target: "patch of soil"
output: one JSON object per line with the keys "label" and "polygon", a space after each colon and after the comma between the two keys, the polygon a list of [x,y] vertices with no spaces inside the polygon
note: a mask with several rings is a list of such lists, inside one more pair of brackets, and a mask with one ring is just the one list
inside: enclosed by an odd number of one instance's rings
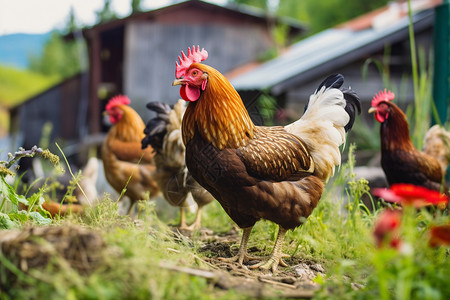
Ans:
{"label": "patch of soil", "polygon": [[0,250],[3,257],[0,261],[0,289],[4,290],[14,282],[17,276],[22,273],[27,274],[29,270],[38,268],[45,269],[50,263],[54,263],[56,267],[62,262],[69,265],[81,274],[88,274],[100,264],[105,244],[101,235],[91,230],[77,226],[48,226],[46,227],[32,227],[21,230],[16,230],[0,231]]}
{"label": "patch of soil", "polygon": [[[225,262],[218,259],[220,257],[231,257],[237,253],[237,247],[241,238],[238,230],[233,230],[226,234],[219,235],[209,232],[200,232],[200,240],[205,244],[198,250],[202,255],[203,261],[213,269],[210,280],[214,282],[215,286],[222,289],[232,289],[249,296],[256,297],[275,297],[298,298],[312,298],[319,286],[312,281],[318,275],[325,276],[325,271],[321,264],[316,262],[295,257],[286,258],[285,261],[290,267],[285,267],[279,266],[277,274],[272,274],[271,270],[249,269],[248,266],[258,263],[261,260],[254,260],[241,266],[236,262]],[[249,247],[248,254],[256,256],[262,251],[256,247]]]}

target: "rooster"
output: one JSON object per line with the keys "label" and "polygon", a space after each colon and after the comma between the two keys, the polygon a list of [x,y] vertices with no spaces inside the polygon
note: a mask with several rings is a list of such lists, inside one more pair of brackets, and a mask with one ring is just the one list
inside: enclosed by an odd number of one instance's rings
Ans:
{"label": "rooster", "polygon": [[239,95],[228,80],[217,70],[200,62],[207,58],[207,51],[193,48],[191,52],[189,47],[187,57],[182,51],[182,56],[176,64],[176,78],[172,85],[181,85],[180,96],[189,103],[184,116],[182,125],[183,141],[186,146],[186,164],[192,176],[216,198],[229,216],[244,231],[239,250],[236,256],[222,260],[237,262],[241,265],[251,259],[247,252],[247,243],[253,226],[259,219],[267,219],[279,225],[277,237],[271,256],[266,260],[251,266],[253,268],[270,269],[275,273],[279,264],[286,266],[282,259],[284,255],[281,250],[286,231],[301,225],[312,212],[320,199],[326,182],[334,173],[335,167],[341,164],[341,156],[339,146],[345,143],[346,132],[351,129],[355,119],[356,111],[360,112],[360,103],[356,94],[351,90],[340,91],[339,87],[343,84],[343,76],[339,74],[328,77],[310,98],[302,118],[286,126],[269,127],[255,126],[251,120]]}
{"label": "rooster", "polygon": [[449,152],[448,147],[450,139],[449,134],[444,129],[437,125],[433,126],[426,134],[425,144],[423,152],[418,151],[414,146],[410,138],[409,131],[409,126],[405,115],[401,109],[391,101],[396,97],[392,92],[384,90],[379,92],[372,100],[371,107],[368,113],[374,113],[377,121],[381,124],[380,128],[381,148],[381,165],[386,177],[389,186],[397,183],[407,183],[428,188],[429,189],[448,193],[443,180],[447,168]]}
{"label": "rooster", "polygon": [[151,198],[160,192],[158,186],[153,177],[156,168],[153,159],[153,149],[149,148],[145,150],[141,150],[141,141],[144,136],[144,131],[145,125],[140,116],[129,105],[130,101],[126,96],[120,95],[111,99],[105,107],[105,112],[109,117],[110,121],[113,125],[110,129],[102,146],[101,154],[106,178],[110,185],[120,194],[125,189],[125,195],[129,197],[131,204],[128,210],[129,215],[132,211],[133,206],[138,200],[146,199],[146,194],[149,190]]}
{"label": "rooster", "polygon": [[[185,230],[192,230],[201,228],[201,217],[202,207],[214,200],[211,194],[198,184],[188,172],[185,161],[185,147],[182,140],[181,133],[181,126],[182,118],[186,108],[183,100],[179,100],[172,110],[166,103],[152,102],[147,104],[147,108],[156,112],[157,116],[148,122],[144,131],[146,135],[142,142],[143,149],[150,145],[156,152],[154,159],[157,169],[154,177],[158,184],[166,200],[172,205],[180,207],[180,229]],[[198,206],[197,214],[194,223],[189,226],[186,225],[185,208],[187,204],[187,199],[189,192]]]}

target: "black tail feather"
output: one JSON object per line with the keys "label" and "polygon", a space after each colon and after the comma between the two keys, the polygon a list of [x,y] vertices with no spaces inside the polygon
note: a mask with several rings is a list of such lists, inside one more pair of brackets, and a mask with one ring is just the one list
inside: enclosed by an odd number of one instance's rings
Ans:
{"label": "black tail feather", "polygon": [[148,102],[146,106],[148,109],[153,111],[159,114],[169,114],[171,110],[171,108],[168,104],[160,102]]}
{"label": "black tail feather", "polygon": [[[339,89],[342,85],[344,83],[344,79],[343,75],[339,74],[333,74],[329,76],[323,81],[322,81],[316,90],[315,93],[325,86],[325,88],[335,88]],[[304,107],[304,113],[307,109],[309,104],[309,100]]]}
{"label": "black tail feather", "polygon": [[[361,111],[361,105],[360,100],[357,94],[353,90],[349,89],[344,89],[346,90],[342,90],[344,98],[346,101],[346,105],[345,110],[348,114],[350,116],[350,120],[344,128],[347,133],[353,126],[356,116],[356,110],[360,115]],[[339,74],[334,74],[327,77],[319,86],[315,92],[319,91],[322,87],[329,88],[335,88],[339,89],[343,85],[344,81],[343,75]],[[304,111],[306,111],[308,107],[309,101],[305,105]]]}
{"label": "black tail feather", "polygon": [[141,142],[142,146],[142,149],[144,149],[150,145],[157,151],[161,150],[163,146],[163,141],[167,131],[166,127],[170,119],[169,114],[172,109],[168,104],[160,102],[150,102],[145,106],[149,109],[157,113],[156,117],[148,121],[144,130],[145,136]]}
{"label": "black tail feather", "polygon": [[349,114],[350,118],[349,122],[347,124],[344,128],[347,133],[350,129],[352,129],[356,116],[356,110],[359,115],[361,112],[361,105],[359,97],[356,93],[356,92],[350,89],[347,89],[342,91],[345,99],[346,101],[345,111]]}
{"label": "black tail feather", "polygon": [[344,82],[344,78],[343,75],[339,74],[334,74],[329,76],[319,85],[319,86],[316,91],[319,91],[324,85],[325,87],[326,88],[340,88]]}

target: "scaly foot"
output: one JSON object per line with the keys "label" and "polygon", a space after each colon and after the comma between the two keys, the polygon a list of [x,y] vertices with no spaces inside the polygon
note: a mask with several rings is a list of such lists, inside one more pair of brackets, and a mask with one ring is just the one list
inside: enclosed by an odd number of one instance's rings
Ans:
{"label": "scaly foot", "polygon": [[282,258],[285,257],[289,257],[291,256],[286,254],[282,253],[281,252],[280,257],[276,257],[279,255],[273,255],[267,260],[256,264],[249,267],[251,269],[258,269],[256,268],[268,270],[271,269],[272,273],[276,273],[278,265],[285,267],[289,266],[284,262]]}
{"label": "scaly foot", "polygon": [[266,261],[257,264],[250,267],[252,269],[260,268],[263,269],[271,269],[273,273],[276,273],[278,265],[283,265],[281,266],[287,267],[286,263],[281,259],[284,257],[289,257],[289,255],[284,254],[281,250],[284,237],[287,231],[287,230],[280,226],[278,232],[274,247],[270,258]]}
{"label": "scaly foot", "polygon": [[238,262],[238,264],[242,266],[244,262],[245,263],[246,263],[252,260],[262,259],[261,258],[261,257],[252,256],[245,252],[242,253],[238,252],[238,254],[232,257],[228,258],[219,257],[218,260],[231,263],[232,262]]}
{"label": "scaly foot", "polygon": [[247,250],[247,243],[253,226],[246,228],[243,229],[243,233],[241,242],[239,250],[236,256],[230,257],[232,258],[219,258],[219,260],[226,262],[238,262],[238,264],[242,266],[242,262],[247,262],[254,259],[258,259],[259,258],[248,255]]}

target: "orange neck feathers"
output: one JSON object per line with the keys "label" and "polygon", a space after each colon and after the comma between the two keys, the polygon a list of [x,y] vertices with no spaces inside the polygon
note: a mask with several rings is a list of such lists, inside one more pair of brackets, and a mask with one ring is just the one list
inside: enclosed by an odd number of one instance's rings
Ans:
{"label": "orange neck feathers", "polygon": [[111,128],[110,133],[118,139],[125,142],[133,142],[140,141],[144,137],[144,133],[145,125],[138,113],[134,109],[127,105],[121,105],[120,108],[123,112],[121,119]]}
{"label": "orange neck feathers", "polygon": [[201,135],[218,149],[231,148],[237,148],[246,144],[247,140],[253,138],[253,131],[255,127],[239,95],[229,81],[219,72],[213,68],[196,62],[193,66],[208,74],[208,82],[206,88],[198,100],[194,102],[190,102],[186,110],[183,120],[183,140],[185,144],[194,136],[196,128]]}

